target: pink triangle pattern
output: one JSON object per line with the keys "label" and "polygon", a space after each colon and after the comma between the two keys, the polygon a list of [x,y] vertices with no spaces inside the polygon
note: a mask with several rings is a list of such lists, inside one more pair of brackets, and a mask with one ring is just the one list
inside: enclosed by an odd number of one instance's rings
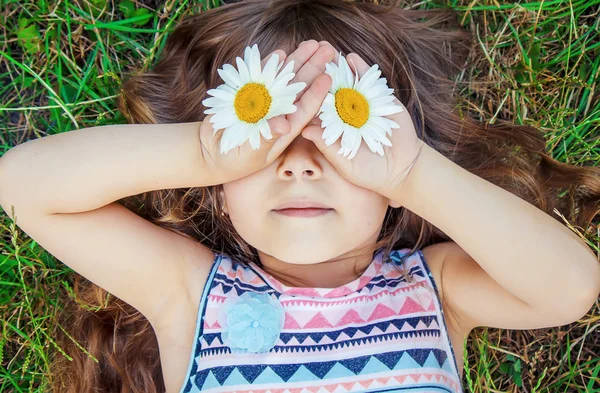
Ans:
{"label": "pink triangle pattern", "polygon": [[[202,321],[202,329],[194,348],[194,360],[197,367],[192,367],[185,381],[191,381],[180,393],[199,393],[202,386],[192,381],[199,381],[197,374],[222,367],[237,370],[237,365],[243,364],[263,367],[267,365],[292,365],[301,362],[336,362],[336,372],[294,382],[285,382],[270,368],[256,380],[261,383],[239,385],[240,371],[235,375],[239,384],[222,386],[218,392],[338,393],[374,390],[385,387],[387,392],[395,392],[394,387],[399,387],[398,392],[425,391],[430,386],[437,386],[453,393],[462,393],[456,362],[437,294],[422,253],[407,255],[402,261],[389,259],[383,262],[381,252],[376,255],[361,277],[337,288],[298,288],[286,286],[256,265],[236,262],[223,255],[214,267],[214,274],[204,298],[203,307],[199,307],[198,321]],[[272,349],[264,354],[249,354],[244,360],[232,353],[221,338],[222,327],[217,320],[224,301],[248,291],[268,293],[276,296],[284,310],[283,328]],[[381,361],[383,355],[394,351],[408,351],[418,349],[431,355],[419,357],[421,366],[408,355],[399,369],[392,369]],[[355,370],[354,359],[370,358],[369,364],[360,371]],[[310,368],[304,368],[297,373],[297,378],[308,378]],[[400,249],[392,253],[394,257],[402,256],[411,249]],[[357,374],[340,378],[351,370]],[[401,270],[408,274],[410,279],[406,281]],[[348,366],[345,374],[340,368]]]}

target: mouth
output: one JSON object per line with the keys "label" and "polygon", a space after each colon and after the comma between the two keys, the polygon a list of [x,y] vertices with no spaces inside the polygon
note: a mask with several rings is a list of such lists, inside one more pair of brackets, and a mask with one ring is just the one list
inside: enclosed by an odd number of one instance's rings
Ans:
{"label": "mouth", "polygon": [[287,208],[274,210],[275,213],[287,216],[294,217],[315,217],[325,215],[330,213],[335,210],[331,208],[318,208],[312,207],[310,208]]}

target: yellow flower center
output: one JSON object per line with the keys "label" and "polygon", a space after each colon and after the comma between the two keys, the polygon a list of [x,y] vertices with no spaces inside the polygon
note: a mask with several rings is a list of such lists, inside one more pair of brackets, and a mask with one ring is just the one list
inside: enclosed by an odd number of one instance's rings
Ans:
{"label": "yellow flower center", "polygon": [[369,107],[368,102],[364,96],[356,90],[351,88],[340,88],[335,94],[335,105],[338,115],[345,123],[353,126],[359,128],[365,124],[369,117]]}
{"label": "yellow flower center", "polygon": [[255,123],[267,115],[271,105],[272,99],[267,89],[263,84],[255,83],[249,83],[245,85],[238,91],[234,100],[234,105],[238,118],[249,123]]}

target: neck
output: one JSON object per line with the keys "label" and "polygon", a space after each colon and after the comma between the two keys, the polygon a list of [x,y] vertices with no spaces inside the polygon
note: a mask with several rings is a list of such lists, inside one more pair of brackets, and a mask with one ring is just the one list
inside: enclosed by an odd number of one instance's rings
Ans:
{"label": "neck", "polygon": [[293,264],[282,261],[270,255],[258,251],[263,270],[285,285],[292,287],[335,288],[351,282],[360,277],[372,262],[373,260],[372,244],[367,247],[352,250],[332,259],[326,261],[307,264]]}

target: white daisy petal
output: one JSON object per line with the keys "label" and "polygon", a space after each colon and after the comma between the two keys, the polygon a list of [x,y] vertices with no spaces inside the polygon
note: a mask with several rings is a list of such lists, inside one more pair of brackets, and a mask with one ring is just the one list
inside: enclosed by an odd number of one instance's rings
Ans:
{"label": "white daisy petal", "polygon": [[276,71],[279,72],[283,66],[285,62],[286,61],[282,61],[278,64],[277,69]]}
{"label": "white daisy petal", "polygon": [[251,131],[249,133],[249,138],[250,144],[253,150],[258,150],[260,147],[260,134],[259,130],[254,128],[255,127],[251,127]]}
{"label": "white daisy petal", "polygon": [[396,126],[393,128],[398,128],[400,127],[396,123],[391,120],[384,117],[377,116],[373,116],[370,120],[372,120],[372,125],[375,126],[380,129],[385,131],[387,134],[391,135],[392,133],[391,126],[390,128],[390,123],[392,123]]}
{"label": "white daisy petal", "polygon": [[379,97],[374,99],[369,102],[371,106],[376,107],[384,106],[389,103],[394,101],[395,97],[392,95],[388,95],[390,96],[385,96]]}
{"label": "white daisy petal", "polygon": [[240,75],[231,64],[225,64],[222,70],[218,69],[217,71],[223,80],[229,85],[234,88],[238,88],[241,84]]}
{"label": "white daisy petal", "polygon": [[227,91],[223,89],[211,89],[207,91],[207,94],[209,94],[215,97],[219,98],[223,100],[232,102],[234,101],[235,95],[234,95]]}
{"label": "white daisy petal", "polygon": [[266,64],[262,72],[263,74],[263,79],[265,84],[268,89],[270,89],[272,84],[275,79],[277,71],[277,65],[279,61],[279,57],[278,53],[274,53],[269,59]]}
{"label": "white daisy petal", "polygon": [[219,90],[230,94],[234,96],[237,94],[238,89],[232,87],[226,84],[222,84],[215,89],[218,90]]}
{"label": "white daisy petal", "polygon": [[234,115],[232,116],[224,116],[222,120],[213,124],[213,128],[219,129],[226,128],[232,125],[238,120],[234,113]]}
{"label": "white daisy petal", "polygon": [[381,155],[383,154],[383,150],[382,145],[379,141],[373,139],[367,134],[363,135],[364,140],[367,145],[372,152],[377,153]]}
{"label": "white daisy petal", "polygon": [[229,148],[234,148],[239,146],[249,139],[249,132],[250,128],[248,123],[242,122],[239,124],[241,125],[236,134],[232,139],[232,144]]}
{"label": "white daisy petal", "polygon": [[279,94],[284,87],[293,79],[294,75],[295,74],[284,74],[286,75],[276,77],[274,81],[269,90],[270,94],[275,95]]}
{"label": "white daisy petal", "polygon": [[260,53],[256,44],[255,43],[251,50],[252,56],[249,65],[248,65],[250,70],[251,80],[256,81],[263,82],[261,78],[261,62]]}
{"label": "white daisy petal", "polygon": [[272,105],[272,106],[267,115],[266,118],[269,118],[277,116],[284,114],[288,114],[296,112],[297,108],[295,105],[286,103],[281,103],[279,104]]}
{"label": "white daisy petal", "polygon": [[236,57],[236,64],[237,64],[240,75],[240,80],[241,78],[242,85],[244,85],[250,82],[250,77],[249,70],[246,64],[240,57]]}
{"label": "white daisy petal", "polygon": [[239,127],[237,123],[226,129],[224,131],[220,141],[220,151],[221,153],[225,153],[230,150],[231,141],[235,136],[238,131]]}
{"label": "white daisy petal", "polygon": [[371,108],[371,110],[374,115],[385,116],[390,115],[401,112],[402,110],[401,106],[395,105],[388,105],[380,107],[375,107]]}
{"label": "white daisy petal", "polygon": [[348,159],[353,159],[356,154],[358,150],[360,147],[362,139],[360,135],[360,134],[357,133],[356,137],[355,135],[354,143],[351,150],[350,154],[348,157]]}
{"label": "white daisy petal", "polygon": [[261,125],[260,131],[263,136],[266,140],[270,140],[273,137],[272,134],[269,123],[265,120],[262,120],[260,121]]}
{"label": "white daisy petal", "polygon": [[378,66],[377,65],[373,65],[361,78],[356,89],[361,92],[363,88],[367,89],[371,87],[379,77],[381,74],[381,70],[378,70]]}
{"label": "white daisy petal", "polygon": [[392,120],[384,117],[383,119],[385,119],[384,121],[387,123],[390,128],[400,128],[400,125],[398,124]]}
{"label": "white daisy petal", "polygon": [[335,127],[331,126],[326,128],[322,136],[325,141],[325,144],[328,146],[332,144],[341,136],[343,131],[343,127]]}
{"label": "white daisy petal", "polygon": [[324,112],[318,117],[321,119],[323,127],[328,125],[334,121],[340,121],[339,117],[335,114],[333,114],[329,111],[325,112]]}
{"label": "white daisy petal", "polygon": [[244,57],[243,59],[245,63],[248,67],[251,62],[253,54],[252,49],[250,46],[247,46],[244,51]]}
{"label": "white daisy petal", "polygon": [[209,97],[211,98],[207,98],[202,101],[202,104],[207,107],[220,107],[231,106],[233,101],[229,102],[216,97]]}
{"label": "white daisy petal", "polygon": [[365,98],[369,100],[393,93],[393,89],[388,89],[386,85],[375,85],[365,91],[363,88],[363,93],[365,96]]}
{"label": "white daisy petal", "polygon": [[339,63],[338,78],[340,79],[339,84],[340,88],[346,88],[351,87],[351,83],[352,79],[350,79],[349,75],[350,71],[348,65],[344,56],[340,55],[339,58]]}
{"label": "white daisy petal", "polygon": [[305,82],[297,82],[286,86],[279,91],[278,92],[281,96],[286,95],[293,95],[295,100],[297,94],[304,89],[307,85]]}
{"label": "white daisy petal", "polygon": [[331,62],[332,63],[326,63],[325,67],[326,67],[325,73],[327,73],[332,78],[332,82],[330,86],[330,92],[332,93],[336,92],[339,88],[340,87],[339,85],[338,68],[336,64]]}
{"label": "white daisy petal", "polygon": [[341,145],[341,146],[345,148],[348,148],[353,145],[355,134],[357,133],[353,128],[352,126],[346,125],[345,124],[344,129],[342,136]]}

